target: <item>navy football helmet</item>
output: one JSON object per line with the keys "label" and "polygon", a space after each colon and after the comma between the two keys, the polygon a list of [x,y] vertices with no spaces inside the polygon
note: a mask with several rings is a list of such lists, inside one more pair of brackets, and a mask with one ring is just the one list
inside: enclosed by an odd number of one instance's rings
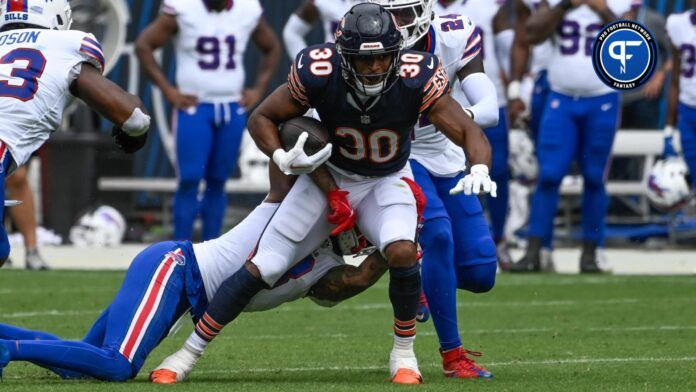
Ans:
{"label": "navy football helmet", "polygon": [[[398,79],[400,56],[403,45],[403,35],[391,13],[378,4],[362,3],[351,8],[344,16],[340,22],[335,34],[336,48],[341,57],[342,75],[349,86],[361,94],[368,96],[373,96],[381,94],[388,90]],[[362,56],[368,57],[377,56],[390,56],[390,64],[387,70],[381,73],[358,73],[354,63],[356,58]]]}

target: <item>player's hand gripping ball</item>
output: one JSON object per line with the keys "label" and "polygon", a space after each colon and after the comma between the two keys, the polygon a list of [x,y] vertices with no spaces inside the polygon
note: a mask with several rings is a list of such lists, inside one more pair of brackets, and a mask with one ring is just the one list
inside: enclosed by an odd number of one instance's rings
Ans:
{"label": "player's hand gripping ball", "polygon": [[277,149],[273,154],[273,160],[284,173],[288,175],[295,175],[311,173],[313,171],[329,159],[332,149],[331,143],[328,143],[329,137],[328,132],[318,120],[307,117],[299,117],[290,120],[284,123],[279,130],[281,142],[283,149]]}

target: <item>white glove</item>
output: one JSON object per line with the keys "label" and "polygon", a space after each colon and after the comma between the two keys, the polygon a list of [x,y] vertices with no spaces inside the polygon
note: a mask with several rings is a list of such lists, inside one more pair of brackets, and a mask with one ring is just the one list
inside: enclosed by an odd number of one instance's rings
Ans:
{"label": "white glove", "polygon": [[290,150],[286,152],[282,148],[274,151],[272,159],[286,175],[294,175],[307,174],[312,172],[331,157],[332,148],[332,144],[328,142],[326,146],[316,153],[310,156],[305,153],[303,149],[308,136],[308,132],[303,132],[299,137],[294,147]]}
{"label": "white glove", "polygon": [[484,193],[488,193],[493,197],[497,197],[497,185],[489,176],[489,171],[487,166],[482,164],[478,164],[470,167],[470,173],[463,178],[449,191],[450,195],[458,194],[463,192],[466,195],[475,194],[479,194],[482,188]]}

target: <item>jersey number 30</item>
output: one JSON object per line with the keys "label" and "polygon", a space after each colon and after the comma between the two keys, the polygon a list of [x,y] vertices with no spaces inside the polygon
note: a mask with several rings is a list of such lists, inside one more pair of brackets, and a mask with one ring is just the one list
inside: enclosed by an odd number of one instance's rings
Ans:
{"label": "jersey number 30", "polygon": [[5,66],[10,65],[11,71],[8,76],[0,74],[0,97],[6,97],[15,98],[25,102],[34,98],[39,86],[38,79],[42,76],[46,63],[46,59],[40,51],[34,49],[24,48],[18,48],[4,55],[0,60],[0,65]]}
{"label": "jersey number 30", "polygon": [[358,130],[353,128],[338,128],[336,131],[336,136],[344,138],[348,138],[352,139],[352,146],[347,148],[340,147],[339,152],[344,156],[352,160],[361,160],[368,158],[375,163],[384,163],[389,161],[394,158],[398,151],[399,141],[399,136],[396,132],[386,129],[377,130],[373,132],[366,138],[364,134]]}

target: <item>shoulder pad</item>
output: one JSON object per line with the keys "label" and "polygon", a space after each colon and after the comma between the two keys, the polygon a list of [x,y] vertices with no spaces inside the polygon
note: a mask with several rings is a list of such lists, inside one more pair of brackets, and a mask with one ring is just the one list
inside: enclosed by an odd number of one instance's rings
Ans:
{"label": "shoulder pad", "polygon": [[295,60],[292,65],[288,78],[288,87],[292,96],[299,102],[306,106],[312,106],[310,103],[313,97],[325,87],[333,74],[340,71],[340,57],[336,49],[334,44],[327,43],[325,44],[315,45],[305,48],[297,54]]}
{"label": "shoulder pad", "polygon": [[483,45],[483,41],[480,29],[466,16],[458,14],[456,18],[446,18],[438,17],[432,22],[437,23],[437,40],[436,45],[442,47],[439,49],[442,53],[447,52],[451,56],[445,56],[446,60],[444,66],[449,66],[454,61],[459,61],[458,69],[464,66],[479,54]]}

